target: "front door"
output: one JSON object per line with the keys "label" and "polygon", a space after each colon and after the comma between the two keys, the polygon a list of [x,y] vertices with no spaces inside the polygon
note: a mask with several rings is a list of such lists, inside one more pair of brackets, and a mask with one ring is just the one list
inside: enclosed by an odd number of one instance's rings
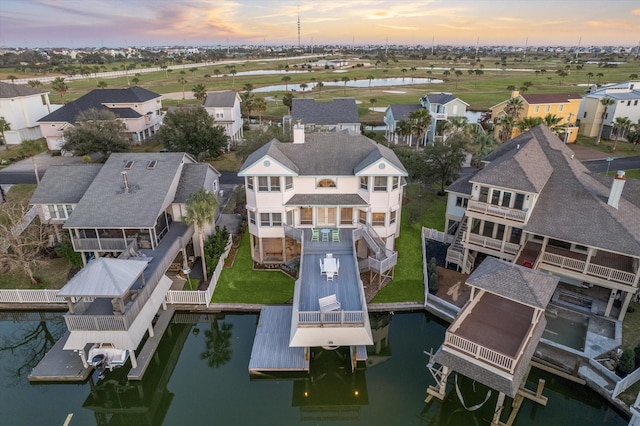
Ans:
{"label": "front door", "polygon": [[317,207],[317,226],[336,227],[336,215],[337,209],[334,207]]}

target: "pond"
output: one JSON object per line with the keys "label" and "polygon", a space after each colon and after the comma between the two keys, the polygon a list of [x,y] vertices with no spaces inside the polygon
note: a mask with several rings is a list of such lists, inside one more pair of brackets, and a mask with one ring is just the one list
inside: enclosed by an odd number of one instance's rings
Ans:
{"label": "pond", "polygon": [[[34,320],[34,314],[0,314],[0,379],[3,383],[0,401],[0,414],[3,424],[62,425],[68,419],[68,425],[196,425],[213,424],[236,425],[258,424],[277,425],[316,424],[392,425],[401,424],[459,425],[486,425],[495,404],[495,391],[482,409],[470,413],[463,409],[453,389],[453,377],[446,401],[424,404],[427,386],[434,383],[425,366],[428,360],[424,352],[439,346],[444,338],[445,324],[424,313],[372,314],[371,321],[376,344],[370,348],[366,369],[350,371],[347,353],[340,351],[315,351],[310,374],[249,378],[248,367],[258,315],[199,315],[178,313],[164,336],[154,359],[141,382],[126,381],[127,367],[107,373],[105,380],[98,381],[96,372],[85,384],[29,384],[26,378],[30,370],[29,365],[39,360],[50,345],[65,329],[61,314],[49,315],[45,321]],[[626,425],[625,420],[602,399],[590,390],[533,369],[533,380],[542,377],[546,379],[545,395],[550,398],[546,408],[525,400],[515,425],[579,424],[584,425]],[[484,399],[488,389],[461,377],[460,386],[469,406],[477,398]]]}
{"label": "pond", "polygon": [[[346,87],[355,88],[381,87],[394,86],[436,84],[444,82],[442,80],[425,78],[416,78],[407,77],[403,78],[377,78],[370,81],[366,79],[356,80],[351,80],[346,83]],[[255,92],[265,92],[284,91],[288,90],[295,91],[302,91],[300,84],[282,84],[280,85],[275,85],[260,87],[253,90]],[[339,80],[337,81],[323,81],[324,87],[345,87],[345,82]],[[310,90],[315,87],[316,82],[307,82],[308,87],[304,90]]]}

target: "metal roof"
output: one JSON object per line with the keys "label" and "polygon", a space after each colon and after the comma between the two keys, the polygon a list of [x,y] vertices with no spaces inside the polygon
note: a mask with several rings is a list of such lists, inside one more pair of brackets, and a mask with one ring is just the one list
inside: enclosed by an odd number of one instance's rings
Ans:
{"label": "metal roof", "polygon": [[126,293],[142,274],[147,266],[147,262],[136,260],[128,260],[100,257],[91,261],[72,278],[67,283],[63,288],[58,291],[58,296],[65,297],[97,297],[106,298],[123,297]]}

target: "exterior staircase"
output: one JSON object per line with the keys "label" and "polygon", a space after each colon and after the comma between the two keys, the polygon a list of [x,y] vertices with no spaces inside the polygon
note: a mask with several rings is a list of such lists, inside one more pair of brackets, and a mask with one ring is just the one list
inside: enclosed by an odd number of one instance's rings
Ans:
{"label": "exterior staircase", "polygon": [[397,252],[392,250],[387,249],[385,244],[372,227],[368,225],[360,225],[358,229],[359,235],[363,238],[374,255],[369,257],[363,261],[359,262],[360,270],[370,269],[378,273],[384,273],[390,270],[397,262]]}
{"label": "exterior staircase", "polygon": [[456,232],[454,240],[447,250],[446,261],[445,259],[446,264],[452,263],[462,269],[462,272],[468,273],[472,267],[475,260],[475,256],[468,254],[467,265],[463,265],[464,253],[464,248],[462,242],[468,226],[468,219],[466,215],[464,215]]}

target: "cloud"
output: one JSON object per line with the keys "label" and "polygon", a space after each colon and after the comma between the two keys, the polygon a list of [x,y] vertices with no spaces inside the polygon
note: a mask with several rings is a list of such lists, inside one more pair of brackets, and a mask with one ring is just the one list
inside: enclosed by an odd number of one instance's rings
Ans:
{"label": "cloud", "polygon": [[393,29],[397,30],[401,30],[412,31],[419,30],[421,29],[417,27],[407,26],[387,25],[379,25],[379,27]]}
{"label": "cloud", "polygon": [[587,25],[591,27],[600,28],[616,31],[623,29],[636,30],[634,31],[640,30],[640,25],[635,24],[631,22],[622,20],[605,20],[597,21],[587,21]]}
{"label": "cloud", "polygon": [[494,19],[499,21],[514,22],[521,22],[524,20],[521,18],[519,18],[502,16],[500,17],[495,17]]}
{"label": "cloud", "polygon": [[635,9],[631,11],[631,14],[634,15],[640,15],[640,9]]}

